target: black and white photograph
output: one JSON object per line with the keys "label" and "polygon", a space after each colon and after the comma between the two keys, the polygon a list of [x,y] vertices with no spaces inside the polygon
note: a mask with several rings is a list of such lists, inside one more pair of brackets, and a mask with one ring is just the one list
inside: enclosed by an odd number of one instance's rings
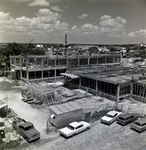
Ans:
{"label": "black and white photograph", "polygon": [[0,150],[146,150],[146,0],[0,0]]}

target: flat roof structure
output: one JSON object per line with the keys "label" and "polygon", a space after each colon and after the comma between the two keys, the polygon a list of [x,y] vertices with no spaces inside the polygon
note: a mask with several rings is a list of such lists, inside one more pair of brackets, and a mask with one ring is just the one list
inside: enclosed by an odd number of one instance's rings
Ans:
{"label": "flat roof structure", "polygon": [[61,114],[67,113],[73,111],[82,109],[83,108],[79,106],[73,102],[70,102],[66,103],[57,105],[53,105],[49,107],[52,111],[53,110],[54,113],[58,115]]}
{"label": "flat roof structure", "polygon": [[138,83],[142,84],[146,84],[146,79],[141,80],[135,81]]}

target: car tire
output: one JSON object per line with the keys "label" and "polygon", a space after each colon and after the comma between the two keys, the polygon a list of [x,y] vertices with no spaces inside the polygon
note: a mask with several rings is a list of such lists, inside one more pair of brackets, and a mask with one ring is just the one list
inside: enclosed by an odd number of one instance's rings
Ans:
{"label": "car tire", "polygon": [[90,127],[88,127],[87,126],[86,131],[90,129]]}

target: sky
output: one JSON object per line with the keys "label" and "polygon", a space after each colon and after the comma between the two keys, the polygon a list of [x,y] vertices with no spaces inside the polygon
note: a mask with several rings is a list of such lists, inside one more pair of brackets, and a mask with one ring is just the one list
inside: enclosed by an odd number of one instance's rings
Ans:
{"label": "sky", "polygon": [[14,42],[23,43],[29,43],[33,38],[33,43],[65,43],[64,37],[67,33],[67,43],[88,44],[135,44],[146,43],[146,0],[0,0],[0,43]]}

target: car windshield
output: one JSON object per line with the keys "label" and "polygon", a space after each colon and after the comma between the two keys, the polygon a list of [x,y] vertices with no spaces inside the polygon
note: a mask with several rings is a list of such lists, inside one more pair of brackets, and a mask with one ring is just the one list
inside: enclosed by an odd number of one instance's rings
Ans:
{"label": "car windshield", "polygon": [[24,131],[25,130],[28,130],[33,129],[33,126],[28,126],[24,128],[23,126]]}
{"label": "car windshield", "polygon": [[126,120],[122,117],[119,117],[120,120]]}
{"label": "car windshield", "polygon": [[113,116],[109,114],[106,115],[106,116],[111,118],[115,117]]}
{"label": "car windshield", "polygon": [[138,122],[133,123],[139,126],[140,126],[142,125]]}
{"label": "car windshield", "polygon": [[74,130],[74,127],[70,125],[68,125],[68,128],[72,130]]}

